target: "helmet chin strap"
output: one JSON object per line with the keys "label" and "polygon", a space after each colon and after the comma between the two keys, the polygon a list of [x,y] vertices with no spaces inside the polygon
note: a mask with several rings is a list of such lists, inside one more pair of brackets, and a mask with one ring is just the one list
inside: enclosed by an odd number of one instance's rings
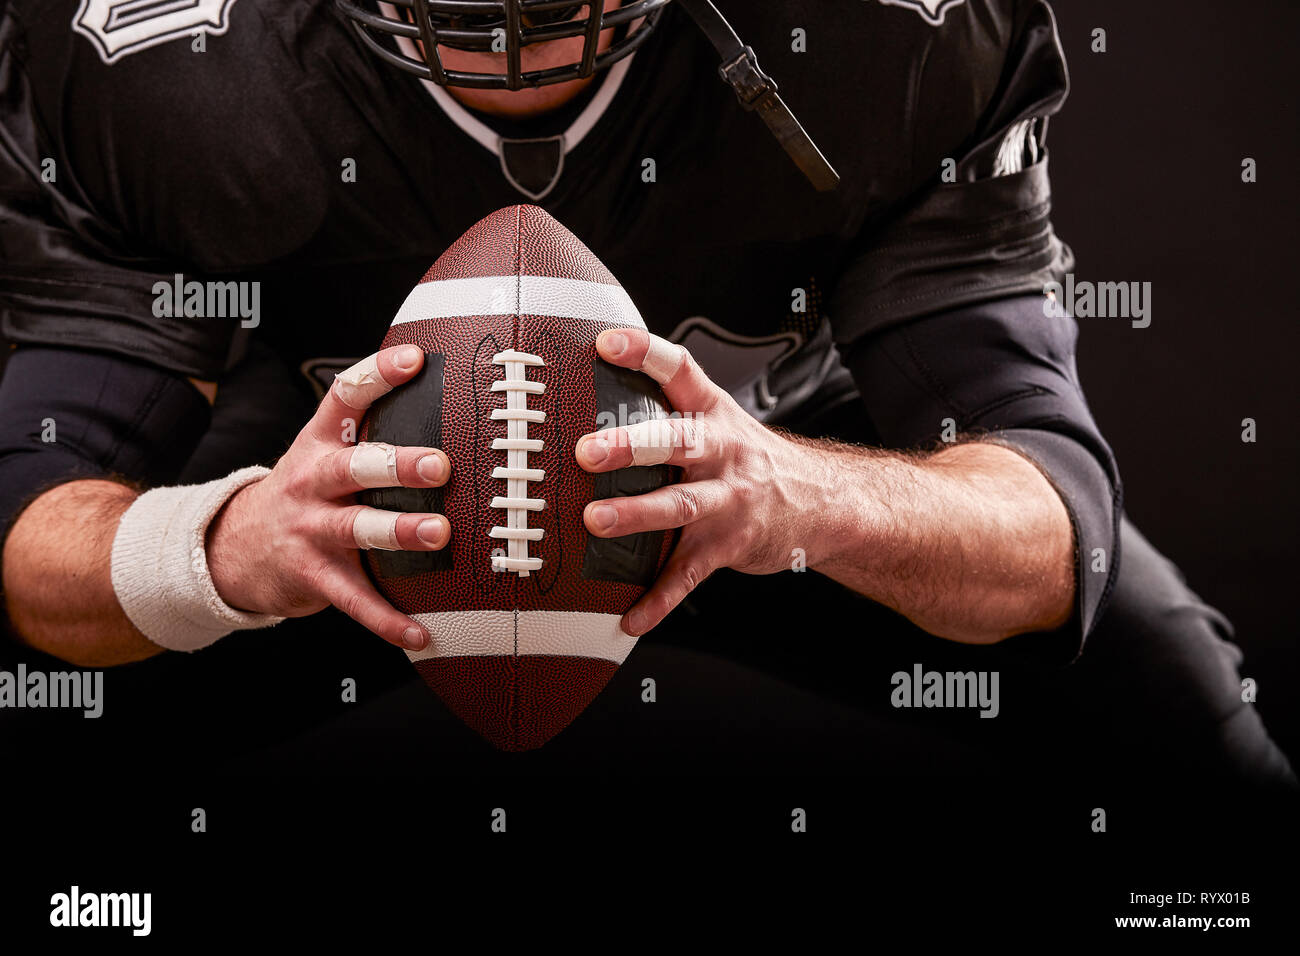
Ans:
{"label": "helmet chin strap", "polygon": [[722,57],[719,75],[732,87],[744,109],[757,112],[792,160],[819,191],[834,190],[839,182],[839,176],[778,94],[776,83],[760,69],[753,50],[742,43],[730,25],[710,0],[675,0],[693,19]]}

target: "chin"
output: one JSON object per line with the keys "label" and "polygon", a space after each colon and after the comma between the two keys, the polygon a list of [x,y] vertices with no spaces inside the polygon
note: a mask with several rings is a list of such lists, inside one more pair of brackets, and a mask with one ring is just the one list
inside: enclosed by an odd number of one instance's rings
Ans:
{"label": "chin", "polygon": [[[546,86],[513,91],[449,87],[447,91],[466,107],[495,115],[510,117],[536,115],[562,106],[580,93],[596,76]],[[521,67],[525,72],[541,70],[576,63],[582,56],[582,44],[566,40],[546,44],[564,44],[557,49],[525,48],[521,53]],[[442,48],[442,61],[445,68],[453,71],[498,74],[505,73],[505,54],[475,52]],[[606,30],[597,46],[601,52],[608,48],[613,30]]]}
{"label": "chin", "polygon": [[515,117],[535,115],[563,106],[581,91],[592,79],[588,78],[540,88],[532,88],[515,91],[472,89],[449,87],[447,91],[465,106],[482,112],[505,117]]}

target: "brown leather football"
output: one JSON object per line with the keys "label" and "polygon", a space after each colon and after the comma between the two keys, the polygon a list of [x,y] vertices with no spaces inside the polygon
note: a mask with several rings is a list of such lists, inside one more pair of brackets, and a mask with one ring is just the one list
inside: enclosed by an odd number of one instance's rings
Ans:
{"label": "brown leather football", "polygon": [[540,207],[521,205],[501,209],[476,224],[438,259],[403,303],[381,345],[416,344],[426,353],[420,375],[374,404],[361,426],[363,440],[442,448],[452,463],[450,480],[441,489],[378,489],[359,496],[376,509],[446,514],[453,531],[442,552],[367,551],[366,564],[379,590],[395,607],[424,624],[432,636],[427,649],[407,654],[424,680],[463,721],[501,750],[538,748],[570,723],[602,689],[636,643],[620,629],[619,619],[654,581],[673,547],[674,536],[660,531],[604,540],[587,534],[581,514],[591,500],[648,492],[676,479],[675,468],[638,466],[595,476],[578,467],[573,450],[581,434],[669,414],[661,389],[647,376],[610,365],[596,356],[595,339],[605,329],[645,325],[618,281],[581,242]]}

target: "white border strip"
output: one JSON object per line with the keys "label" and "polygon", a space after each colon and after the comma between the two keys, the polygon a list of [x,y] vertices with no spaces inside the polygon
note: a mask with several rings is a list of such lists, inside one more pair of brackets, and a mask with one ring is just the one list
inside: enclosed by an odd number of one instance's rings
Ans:
{"label": "white border strip", "polygon": [[606,322],[628,327],[645,328],[645,322],[622,286],[572,279],[524,275],[434,280],[417,285],[408,296],[393,319],[391,325],[434,319],[493,315],[536,315]]}
{"label": "white border strip", "polygon": [[[601,86],[597,93],[570,126],[564,135],[565,153],[574,150],[596,124],[612,102],[622,84],[636,54],[635,50],[609,68],[606,77],[601,80]],[[629,30],[636,29],[642,21],[638,20],[629,25]]]}
{"label": "white border strip", "polygon": [[480,610],[412,614],[412,618],[427,628],[432,638],[425,650],[405,652],[412,662],[440,657],[525,655],[582,657],[604,660],[621,665],[636,643],[637,638],[626,635],[619,625],[620,615],[588,612],[548,611],[509,611]]}

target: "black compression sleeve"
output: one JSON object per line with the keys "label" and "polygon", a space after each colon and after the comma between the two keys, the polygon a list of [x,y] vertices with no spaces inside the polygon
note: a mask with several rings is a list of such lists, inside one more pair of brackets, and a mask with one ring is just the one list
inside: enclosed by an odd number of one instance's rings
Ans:
{"label": "black compression sleeve", "polygon": [[21,510],[42,492],[58,484],[80,478],[119,477],[149,485],[172,484],[211,421],[208,403],[184,378],[120,356],[75,350],[40,347],[19,347],[11,356],[0,379],[0,547]]}
{"label": "black compression sleeve", "polygon": [[952,419],[959,433],[979,435],[1010,445],[1035,462],[1059,493],[1069,513],[1076,542],[1077,607],[1070,623],[1050,637],[1029,634],[1006,643],[1056,662],[1075,658],[1103,609],[1117,573],[1121,486],[1116,463],[1085,402],[1075,366],[1077,327],[1073,319],[1045,317],[1040,295],[998,300],[926,317],[858,340],[844,350],[845,361],[852,372],[883,445],[895,448],[933,447],[941,437],[945,419]]}

